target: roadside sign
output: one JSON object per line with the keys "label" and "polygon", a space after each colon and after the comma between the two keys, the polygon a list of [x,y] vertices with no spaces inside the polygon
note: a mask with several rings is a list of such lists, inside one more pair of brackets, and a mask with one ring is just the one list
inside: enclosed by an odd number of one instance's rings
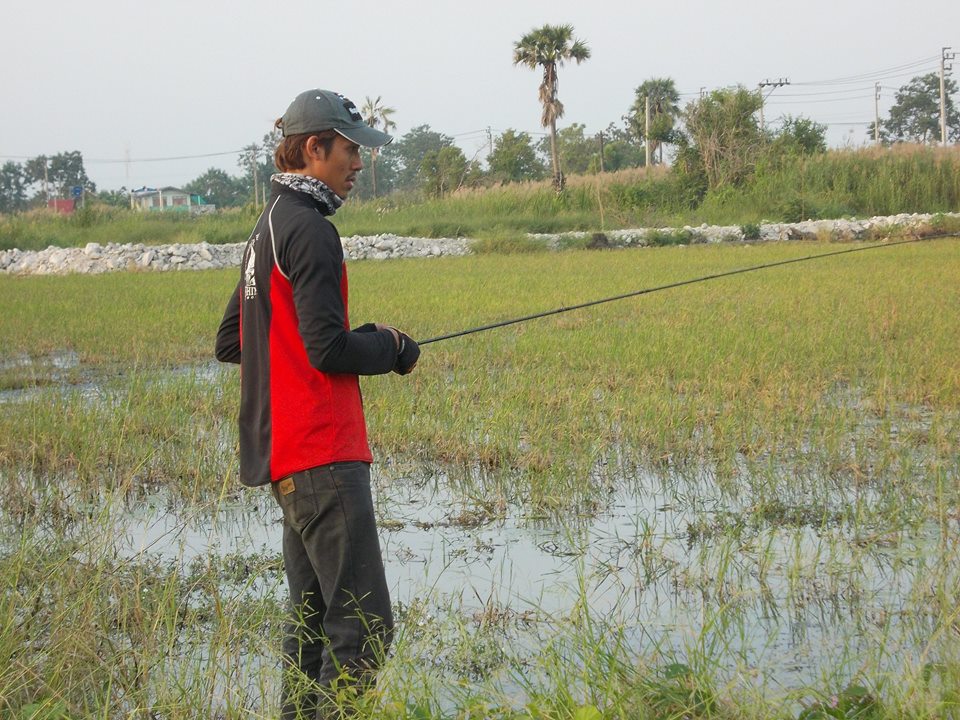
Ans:
{"label": "roadside sign", "polygon": [[76,198],[80,198],[83,194],[83,186],[72,186],[71,193],[72,197]]}

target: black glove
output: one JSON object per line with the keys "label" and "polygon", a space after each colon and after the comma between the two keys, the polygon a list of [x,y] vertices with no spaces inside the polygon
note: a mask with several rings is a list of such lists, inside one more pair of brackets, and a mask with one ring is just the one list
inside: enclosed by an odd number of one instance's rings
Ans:
{"label": "black glove", "polygon": [[404,375],[412,371],[420,355],[420,349],[416,342],[406,334],[400,332],[400,345],[396,364],[392,372]]}

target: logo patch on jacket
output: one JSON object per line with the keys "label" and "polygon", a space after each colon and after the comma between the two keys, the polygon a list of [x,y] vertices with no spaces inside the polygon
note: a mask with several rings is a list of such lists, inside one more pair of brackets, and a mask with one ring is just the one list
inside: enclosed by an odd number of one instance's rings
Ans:
{"label": "logo patch on jacket", "polygon": [[249,246],[249,252],[244,271],[245,284],[244,299],[248,300],[256,298],[257,294],[257,289],[255,275],[255,263],[256,255],[253,243],[259,238],[259,232],[253,239]]}

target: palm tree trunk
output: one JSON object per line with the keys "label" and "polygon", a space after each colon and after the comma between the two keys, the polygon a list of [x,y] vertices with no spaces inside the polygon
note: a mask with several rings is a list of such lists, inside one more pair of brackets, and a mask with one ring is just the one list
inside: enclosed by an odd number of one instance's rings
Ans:
{"label": "palm tree trunk", "polygon": [[371,167],[372,189],[373,198],[377,197],[376,167],[377,152],[375,148],[371,148]]}
{"label": "palm tree trunk", "polygon": [[551,119],[550,128],[551,154],[553,170],[553,183],[556,191],[560,193],[563,189],[563,179],[559,161],[556,136],[556,121]]}

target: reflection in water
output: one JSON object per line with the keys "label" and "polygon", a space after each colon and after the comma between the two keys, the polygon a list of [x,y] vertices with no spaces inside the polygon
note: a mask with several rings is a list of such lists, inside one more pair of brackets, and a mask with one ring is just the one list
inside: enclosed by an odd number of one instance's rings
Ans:
{"label": "reflection in water", "polygon": [[[402,622],[404,608],[426,608],[435,617],[452,612],[473,623],[497,621],[515,651],[534,653],[563,619],[586,607],[595,618],[616,625],[638,653],[664,652],[687,658],[692,652],[722,658],[728,673],[754,673],[764,683],[793,687],[814,683],[842,657],[871,657],[883,668],[920,655],[932,629],[923,598],[929,588],[923,549],[943,540],[936,533],[886,536],[883,542],[868,542],[836,523],[769,522],[754,526],[744,520],[744,508],[715,488],[709,478],[636,477],[594,514],[560,518],[526,517],[522,508],[509,505],[492,513],[451,494],[448,483],[385,479],[375,473],[375,500],[381,525],[381,545],[392,595]],[[280,513],[267,491],[253,490],[222,504],[179,511],[157,497],[113,518],[121,553],[129,558],[141,554],[187,565],[214,556],[280,556]],[[257,590],[285,597],[279,562],[272,563],[276,576],[256,585]]]}

